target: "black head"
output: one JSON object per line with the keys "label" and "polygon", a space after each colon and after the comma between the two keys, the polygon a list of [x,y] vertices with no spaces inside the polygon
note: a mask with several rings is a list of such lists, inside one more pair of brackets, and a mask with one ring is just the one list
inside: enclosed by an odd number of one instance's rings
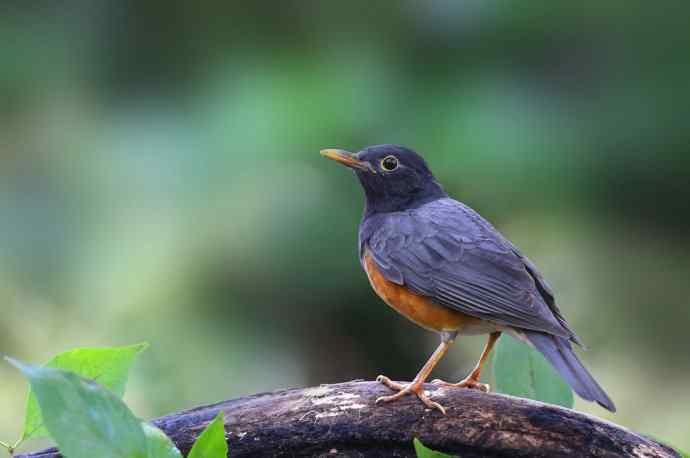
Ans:
{"label": "black head", "polygon": [[366,195],[366,214],[400,211],[417,207],[431,201],[448,196],[432,174],[423,158],[415,152],[401,146],[385,144],[384,145],[370,146],[355,154],[342,150],[330,149],[322,150],[321,154],[353,169],[361,183]]}

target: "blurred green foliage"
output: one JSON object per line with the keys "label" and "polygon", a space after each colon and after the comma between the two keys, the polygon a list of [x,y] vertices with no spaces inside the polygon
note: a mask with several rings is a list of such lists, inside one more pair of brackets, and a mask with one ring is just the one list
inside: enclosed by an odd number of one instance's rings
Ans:
{"label": "blurred green foliage", "polygon": [[499,340],[493,353],[493,372],[495,380],[495,388],[497,392],[559,405],[568,408],[573,408],[574,398],[572,390],[540,353],[526,344],[506,335]]}
{"label": "blurred green foliage", "polygon": [[[557,292],[561,308],[591,350],[580,355],[620,408],[615,416],[577,400],[576,407],[690,449],[690,393],[686,390],[690,367],[683,342],[690,320],[689,152],[690,78],[688,4],[586,0],[579,3],[496,1],[363,2],[133,2],[25,0],[2,2],[0,17],[0,353],[43,362],[56,352],[77,346],[113,345],[145,340],[153,343],[140,372],[131,379],[127,402],[146,417],[246,393],[385,375],[409,380],[436,345],[437,338],[396,316],[372,294],[356,258],[356,232],[363,199],[354,178],[317,155],[322,147],[358,148],[374,143],[400,143],[421,151],[450,194],[482,212],[538,264]],[[0,366],[0,437],[19,436],[22,380],[15,372]],[[459,380],[472,368],[485,338],[461,338],[435,375]]]}

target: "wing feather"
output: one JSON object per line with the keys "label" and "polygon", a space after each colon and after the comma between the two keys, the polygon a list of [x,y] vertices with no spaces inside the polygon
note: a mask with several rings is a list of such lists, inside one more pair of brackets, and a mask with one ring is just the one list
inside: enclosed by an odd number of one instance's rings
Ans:
{"label": "wing feather", "polygon": [[485,220],[470,208],[459,202],[447,198],[435,201],[418,208],[404,212],[374,216],[363,221],[360,231],[360,254],[368,251],[385,277],[398,284],[404,284],[418,294],[433,298],[437,303],[473,316],[507,326],[544,332],[579,342],[555,304],[553,293],[533,264]]}

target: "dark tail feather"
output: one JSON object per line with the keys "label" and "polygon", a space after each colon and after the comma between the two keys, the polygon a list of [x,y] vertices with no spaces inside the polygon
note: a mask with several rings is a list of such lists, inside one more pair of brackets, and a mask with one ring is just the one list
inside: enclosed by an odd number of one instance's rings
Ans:
{"label": "dark tail feather", "polygon": [[523,330],[523,334],[534,347],[543,354],[551,364],[579,396],[586,400],[595,402],[614,413],[616,409],[612,401],[583,365],[575,354],[569,341],[563,338],[543,333]]}

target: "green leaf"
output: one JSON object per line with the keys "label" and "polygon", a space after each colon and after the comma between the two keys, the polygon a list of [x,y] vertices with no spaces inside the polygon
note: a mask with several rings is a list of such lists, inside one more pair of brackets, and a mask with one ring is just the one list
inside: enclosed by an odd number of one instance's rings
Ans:
{"label": "green leaf", "polygon": [[499,341],[494,352],[494,371],[496,383],[496,390],[501,393],[532,399],[571,408],[574,402],[572,390],[567,384],[557,373],[541,354],[524,343],[512,338],[503,337]]}
{"label": "green leaf", "polygon": [[414,442],[415,451],[418,458],[454,458],[454,456],[450,455],[440,452],[432,450],[423,445],[419,439],[415,438],[413,442]]}
{"label": "green leaf", "polygon": [[182,458],[182,455],[170,439],[166,436],[164,432],[157,428],[147,423],[142,424],[146,439],[148,455],[146,456],[149,458]]}
{"label": "green leaf", "polygon": [[213,421],[207,427],[197,439],[187,458],[226,458],[228,454],[228,448],[225,436],[224,421],[224,414],[221,410]]}
{"label": "green leaf", "polygon": [[8,359],[14,365],[28,378],[41,410],[44,414],[45,425],[63,455],[72,458],[147,458],[147,442],[141,422],[115,394],[94,382],[80,377],[74,373],[52,368],[35,366]]}
{"label": "green leaf", "polygon": [[[119,397],[123,397],[130,368],[136,356],[148,347],[147,342],[134,345],[108,348],[78,348],[60,354],[51,359],[45,366],[72,372],[82,377],[95,380],[101,385],[107,388]],[[38,437],[45,436],[48,432],[43,424],[43,419],[34,394],[30,389],[27,402],[24,430],[22,440]]]}

